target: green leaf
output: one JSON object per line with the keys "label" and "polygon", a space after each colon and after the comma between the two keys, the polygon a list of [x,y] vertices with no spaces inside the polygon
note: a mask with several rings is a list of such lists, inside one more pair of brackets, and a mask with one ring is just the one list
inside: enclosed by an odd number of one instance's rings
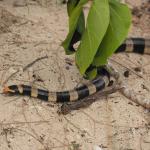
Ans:
{"label": "green leaf", "polygon": [[106,34],[103,40],[100,45],[97,53],[93,62],[93,65],[100,66],[106,64],[108,57],[111,56],[124,40],[128,33],[129,28],[131,23],[131,14],[127,6],[118,2],[114,0],[111,0],[110,3],[110,21],[108,29]]}
{"label": "green leaf", "polygon": [[82,37],[81,42],[76,53],[76,62],[81,74],[84,74],[86,70],[92,62],[95,55],[102,40],[107,30],[107,28],[109,24],[109,9],[108,0],[94,0],[91,8],[89,12],[87,20],[87,24],[86,29]]}
{"label": "green leaf", "polygon": [[85,29],[85,24],[84,15],[82,10],[82,6],[89,0],[81,0],[77,3],[78,2],[74,3],[76,2],[72,2],[72,4],[70,0],[70,5],[68,5],[68,9],[69,21],[69,32],[66,39],[65,40],[62,44],[62,45],[64,48],[66,52],[66,54],[72,54],[73,52],[69,49],[70,47],[69,48],[72,39],[75,33],[75,31],[79,33],[81,36]]}
{"label": "green leaf", "polygon": [[78,4],[79,0],[68,0],[67,4],[67,8],[68,16],[70,16],[77,4]]}
{"label": "green leaf", "polygon": [[93,68],[91,71],[87,72],[86,73],[86,77],[90,80],[96,77],[97,73],[97,68]]}
{"label": "green leaf", "polygon": [[120,2],[122,0],[109,0],[110,2],[114,2],[115,1],[116,2]]}

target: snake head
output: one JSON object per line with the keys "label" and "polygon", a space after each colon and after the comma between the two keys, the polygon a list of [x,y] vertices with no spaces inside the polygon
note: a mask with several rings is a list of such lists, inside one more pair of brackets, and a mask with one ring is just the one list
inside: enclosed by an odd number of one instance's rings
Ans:
{"label": "snake head", "polygon": [[3,89],[3,93],[6,94],[18,94],[18,89],[16,85],[11,85],[13,86],[5,86]]}

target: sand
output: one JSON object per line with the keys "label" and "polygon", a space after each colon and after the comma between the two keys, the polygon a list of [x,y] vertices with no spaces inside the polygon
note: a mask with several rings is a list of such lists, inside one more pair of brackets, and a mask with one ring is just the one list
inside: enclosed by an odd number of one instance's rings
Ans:
{"label": "sand", "polygon": [[[0,94],[0,150],[100,150],[100,148],[103,150],[150,150],[150,112],[142,107],[132,102],[118,92],[103,98],[100,96],[99,100],[88,107],[83,109],[76,110],[66,115],[59,115],[57,112],[61,105],[43,102],[39,100],[27,97],[19,96],[12,97]],[[17,84],[26,84],[47,89],[54,91],[59,91],[75,87],[82,79],[74,62],[74,56],[66,56],[62,47],[60,46],[67,34],[68,28],[66,6],[61,4],[57,0],[33,1],[29,0],[25,2],[22,0],[18,1],[12,0],[0,0],[0,86],[1,90],[4,85]],[[134,54],[120,54],[112,56],[112,60],[120,63],[121,65],[112,61],[113,65],[117,67],[120,72],[130,69],[130,77],[125,79],[131,88],[135,90],[139,96],[144,95],[145,98],[150,98],[150,56],[145,55],[141,56]],[[142,17],[136,16],[133,17],[133,25],[128,36],[140,36],[150,38],[150,13],[142,9]],[[142,0],[129,0],[127,1],[131,8],[140,7]],[[38,61],[23,71],[24,67],[37,59],[47,56],[47,58]],[[132,72],[136,67],[140,68],[136,74]],[[137,76],[139,73],[142,77]],[[10,77],[13,73],[14,75]]]}

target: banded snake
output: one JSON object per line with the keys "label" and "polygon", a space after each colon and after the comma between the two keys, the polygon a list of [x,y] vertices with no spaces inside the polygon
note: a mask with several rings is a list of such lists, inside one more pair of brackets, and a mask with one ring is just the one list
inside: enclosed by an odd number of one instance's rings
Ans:
{"label": "banded snake", "polygon": [[[67,102],[76,101],[84,98],[97,92],[102,90],[107,86],[109,85],[110,80],[110,76],[109,72],[105,69],[104,68],[99,70],[99,76],[91,81],[88,82],[88,84],[75,88],[74,89],[69,91],[55,92],[48,91],[41,89],[37,89],[33,87],[26,85],[12,85],[5,87],[4,86],[3,92],[4,94],[17,95],[24,95],[29,96],[40,99],[44,101],[48,101],[59,102],[64,103],[62,102]],[[150,54],[150,39],[138,38],[129,38],[125,40],[125,41],[116,51],[116,53],[123,52],[132,52],[140,54]]]}

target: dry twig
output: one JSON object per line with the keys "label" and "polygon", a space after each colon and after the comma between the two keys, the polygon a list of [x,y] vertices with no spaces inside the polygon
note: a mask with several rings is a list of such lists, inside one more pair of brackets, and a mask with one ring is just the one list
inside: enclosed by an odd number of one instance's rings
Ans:
{"label": "dry twig", "polygon": [[[27,71],[26,70],[37,62],[43,59],[49,58],[48,57],[48,56],[44,56],[36,59],[32,62],[28,64],[24,67],[23,68],[23,72]],[[18,69],[17,71],[10,75],[3,83],[4,86],[12,77],[14,77],[19,71]]]}

